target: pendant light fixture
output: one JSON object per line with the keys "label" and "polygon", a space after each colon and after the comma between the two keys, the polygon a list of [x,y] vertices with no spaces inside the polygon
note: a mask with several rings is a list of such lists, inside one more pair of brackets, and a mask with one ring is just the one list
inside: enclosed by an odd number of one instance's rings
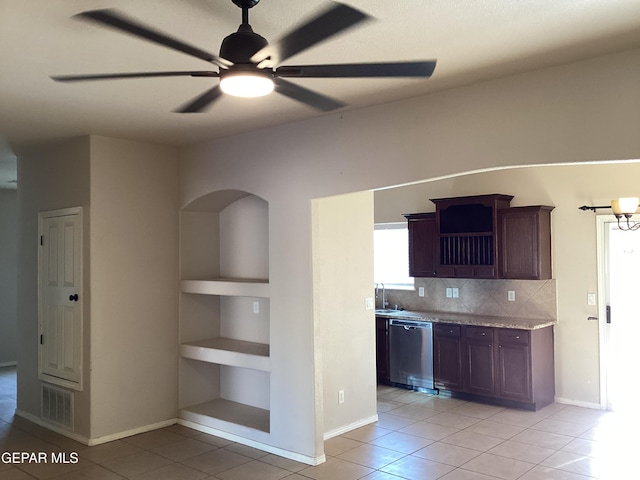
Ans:
{"label": "pendant light fixture", "polygon": [[638,197],[623,197],[612,200],[610,206],[591,206],[583,205],[578,209],[585,211],[589,210],[594,212],[598,209],[604,209],[611,208],[613,213],[617,220],[619,229],[623,231],[634,231],[640,229],[640,222],[635,222],[631,221],[632,215],[636,213],[640,202]]}

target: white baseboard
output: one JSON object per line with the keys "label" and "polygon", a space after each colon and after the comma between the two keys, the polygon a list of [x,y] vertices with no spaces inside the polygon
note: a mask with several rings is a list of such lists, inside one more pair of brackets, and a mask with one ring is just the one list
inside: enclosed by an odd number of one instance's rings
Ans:
{"label": "white baseboard", "polygon": [[31,422],[79,442],[88,446],[94,446],[120,439],[170,426],[177,423],[177,419],[175,418],[160,422],[104,436],[95,438],[88,438],[71,431],[61,428],[39,417],[23,411],[16,409],[15,414]]}
{"label": "white baseboard", "polygon": [[156,423],[139,427],[132,429],[104,436],[90,439],[88,445],[93,446],[102,444],[139,434],[163,428],[173,425],[177,423],[177,418],[171,419]]}
{"label": "white baseboard", "polygon": [[313,457],[282,449],[274,446],[235,435],[235,434],[199,424],[188,420],[178,419],[177,422],[180,425],[235,442],[274,454],[275,455],[293,460],[302,463],[313,466],[320,465],[326,461],[326,457],[324,454],[318,457]]}
{"label": "white baseboard", "polygon": [[74,440],[85,445],[90,445],[88,438],[71,431],[61,428],[52,423],[46,421],[39,417],[23,411],[16,409],[15,412],[16,415],[25,419],[37,425],[50,430]]}
{"label": "white baseboard", "polygon": [[360,420],[352,423],[348,425],[330,431],[325,433],[323,437],[325,441],[329,439],[340,435],[345,433],[370,424],[378,421],[378,415],[376,415],[366,418]]}
{"label": "white baseboard", "polygon": [[571,399],[560,397],[555,397],[555,402],[561,404],[576,406],[593,409],[602,410],[604,409],[600,403],[587,402]]}

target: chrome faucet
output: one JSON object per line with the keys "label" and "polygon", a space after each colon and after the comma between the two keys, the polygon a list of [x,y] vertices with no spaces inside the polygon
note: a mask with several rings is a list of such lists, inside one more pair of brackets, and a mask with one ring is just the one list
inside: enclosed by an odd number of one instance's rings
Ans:
{"label": "chrome faucet", "polygon": [[378,296],[378,292],[380,285],[382,288],[382,296],[381,309],[385,309],[389,306],[389,302],[386,300],[385,295],[385,288],[384,283],[376,283],[375,286],[375,297],[377,300]]}

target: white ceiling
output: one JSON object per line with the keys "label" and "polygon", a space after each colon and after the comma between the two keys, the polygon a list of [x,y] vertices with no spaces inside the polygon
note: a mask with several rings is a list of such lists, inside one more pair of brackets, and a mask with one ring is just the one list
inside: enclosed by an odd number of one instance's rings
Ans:
{"label": "white ceiling", "polygon": [[[217,53],[222,39],[237,29],[242,12],[228,0],[0,0],[0,136],[10,145],[72,135],[95,134],[176,145],[324,115],[275,93],[262,99],[223,98],[204,114],[178,114],[171,111],[210,87],[218,79],[189,77],[64,84],[52,82],[49,75],[165,70],[212,70],[208,63],[123,34],[71,19],[74,14],[95,8],[114,8],[200,48]],[[348,109],[386,102],[492,78],[640,46],[640,0],[342,0],[376,19],[289,59],[286,64],[306,64],[432,59],[439,61],[433,77],[428,80],[347,80],[315,79],[291,80],[349,103]],[[250,11],[250,22],[256,32],[273,41],[327,4],[326,0],[264,0]]]}

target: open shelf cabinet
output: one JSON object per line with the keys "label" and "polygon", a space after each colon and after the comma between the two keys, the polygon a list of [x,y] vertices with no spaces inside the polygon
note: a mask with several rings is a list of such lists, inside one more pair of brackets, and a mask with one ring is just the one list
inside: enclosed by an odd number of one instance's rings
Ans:
{"label": "open shelf cabinet", "polygon": [[180,373],[179,418],[190,423],[240,436],[250,437],[270,432],[270,320],[268,258],[268,204],[258,197],[247,194],[230,195],[226,192],[212,194],[196,201],[181,212],[180,227],[181,241],[180,322],[179,369]]}

